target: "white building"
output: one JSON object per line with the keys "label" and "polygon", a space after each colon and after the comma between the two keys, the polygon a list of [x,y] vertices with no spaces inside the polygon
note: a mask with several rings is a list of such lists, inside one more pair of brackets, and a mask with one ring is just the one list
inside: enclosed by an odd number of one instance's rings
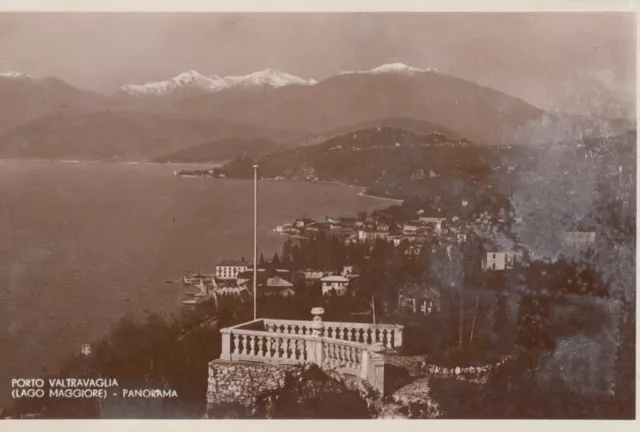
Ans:
{"label": "white building", "polygon": [[318,280],[327,275],[328,273],[327,271],[319,270],[307,269],[302,271],[306,280]]}
{"label": "white building", "polygon": [[267,279],[267,284],[266,284],[268,288],[279,287],[277,288],[284,287],[292,287],[293,285],[292,283],[283,278],[279,276],[274,276],[272,277]]}
{"label": "white building", "polygon": [[386,239],[390,233],[386,232],[368,231],[363,230],[359,230],[358,233],[358,240],[363,242],[368,241],[374,241],[378,239]]}
{"label": "white building", "polygon": [[349,280],[345,277],[337,275],[332,275],[321,278],[322,286],[322,295],[329,295],[335,289],[336,294],[341,296],[346,294]]}
{"label": "white building", "polygon": [[341,275],[346,277],[346,276],[351,274],[355,274],[355,267],[351,265],[344,265],[342,270]]}
{"label": "white building", "polygon": [[278,225],[276,229],[277,232],[288,232],[292,230],[293,226],[293,225],[289,223],[285,223],[287,224]]}
{"label": "white building", "polygon": [[514,268],[513,267],[515,259],[515,254],[510,252],[488,252],[486,258],[482,262],[482,266],[483,270],[493,270],[497,271]]}
{"label": "white building", "polygon": [[416,233],[419,229],[418,225],[414,224],[404,223],[406,224],[403,224],[402,230],[404,234]]}
{"label": "white building", "polygon": [[447,219],[443,217],[429,217],[421,216],[419,219],[421,223],[426,224],[434,224],[436,229],[437,230],[441,230],[442,226],[442,223]]}
{"label": "white building", "polygon": [[223,261],[216,266],[215,277],[221,280],[229,280],[236,279],[239,273],[249,270],[249,263],[243,260],[242,261],[236,260],[227,260]]}

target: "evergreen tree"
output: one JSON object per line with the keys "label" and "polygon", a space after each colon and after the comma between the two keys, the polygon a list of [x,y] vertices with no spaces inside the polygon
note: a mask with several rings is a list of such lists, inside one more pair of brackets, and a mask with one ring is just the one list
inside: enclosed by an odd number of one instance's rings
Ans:
{"label": "evergreen tree", "polygon": [[276,269],[281,268],[281,264],[282,264],[281,260],[277,252],[275,252],[273,257],[271,265],[272,269]]}
{"label": "evergreen tree", "polygon": [[293,247],[293,243],[289,240],[288,240],[284,242],[282,249],[282,267],[286,269],[291,269],[292,265]]}

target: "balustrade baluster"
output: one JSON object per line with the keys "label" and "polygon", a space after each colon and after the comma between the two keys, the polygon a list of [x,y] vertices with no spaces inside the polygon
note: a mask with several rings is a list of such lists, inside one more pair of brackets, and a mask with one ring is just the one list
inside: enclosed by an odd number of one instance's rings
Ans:
{"label": "balustrade baluster", "polygon": [[237,334],[233,334],[234,348],[234,354],[237,355],[240,353],[239,348],[239,335]]}
{"label": "balustrade baluster", "polygon": [[285,338],[281,338],[279,341],[279,358],[282,359],[286,359],[286,345],[287,339]]}
{"label": "balustrade baluster", "polygon": [[281,341],[279,337],[274,339],[274,357],[275,359],[279,359],[280,357],[280,347]]}
{"label": "balustrade baluster", "polygon": [[267,337],[266,344],[266,348],[265,355],[267,358],[271,358],[272,356],[272,340],[274,340],[270,337]]}
{"label": "balustrade baluster", "polygon": [[258,350],[257,354],[259,357],[263,357],[264,355],[265,349],[265,341],[266,337],[262,336],[261,336],[258,341],[258,345],[257,350]]}
{"label": "balustrade baluster", "polygon": [[386,345],[389,349],[393,348],[392,339],[392,334],[390,330],[385,330],[386,336]]}
{"label": "balustrade baluster", "polygon": [[288,338],[284,338],[283,341],[283,348],[282,357],[285,359],[289,359],[289,340]]}
{"label": "balustrade baluster", "polygon": [[242,337],[242,351],[241,351],[243,355],[247,355],[248,353],[248,345],[249,347],[248,339],[250,336],[245,335],[243,336]]}
{"label": "balustrade baluster", "polygon": [[254,336],[250,336],[249,339],[250,345],[250,349],[249,354],[252,356],[256,355],[255,351],[256,339],[258,337]]}

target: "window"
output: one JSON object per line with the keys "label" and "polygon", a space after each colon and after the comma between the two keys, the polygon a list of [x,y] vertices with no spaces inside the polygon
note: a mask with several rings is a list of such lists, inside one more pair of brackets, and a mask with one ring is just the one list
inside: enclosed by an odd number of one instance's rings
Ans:
{"label": "window", "polygon": [[416,310],[415,303],[415,299],[411,298],[405,298],[403,302],[402,307],[405,312],[414,313]]}

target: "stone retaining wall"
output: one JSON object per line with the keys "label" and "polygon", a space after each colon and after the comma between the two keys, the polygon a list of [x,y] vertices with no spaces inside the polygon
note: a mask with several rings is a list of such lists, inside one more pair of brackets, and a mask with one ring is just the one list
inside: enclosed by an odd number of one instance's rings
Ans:
{"label": "stone retaining wall", "polygon": [[258,395],[283,388],[288,375],[294,375],[300,366],[274,365],[259,363],[230,362],[221,360],[215,360],[209,363],[209,371],[207,397],[207,410],[211,405],[231,403],[236,403],[249,407],[254,404]]}
{"label": "stone retaining wall", "polygon": [[[305,365],[278,365],[262,363],[227,361],[218,359],[209,363],[209,371],[207,395],[207,412],[215,405],[238,404],[248,408],[254,407],[259,397],[269,393],[273,393],[283,388],[287,379],[297,379],[305,369]],[[371,408],[379,396],[370,385],[357,377],[348,375],[343,375],[336,371],[326,370],[323,372],[344,385],[346,389],[359,392]]]}
{"label": "stone retaining wall", "polygon": [[423,362],[420,366],[421,371],[428,376],[453,378],[478,382],[485,382],[487,378],[510,359],[509,357],[505,357],[496,363],[478,367],[447,367],[432,365]]}

